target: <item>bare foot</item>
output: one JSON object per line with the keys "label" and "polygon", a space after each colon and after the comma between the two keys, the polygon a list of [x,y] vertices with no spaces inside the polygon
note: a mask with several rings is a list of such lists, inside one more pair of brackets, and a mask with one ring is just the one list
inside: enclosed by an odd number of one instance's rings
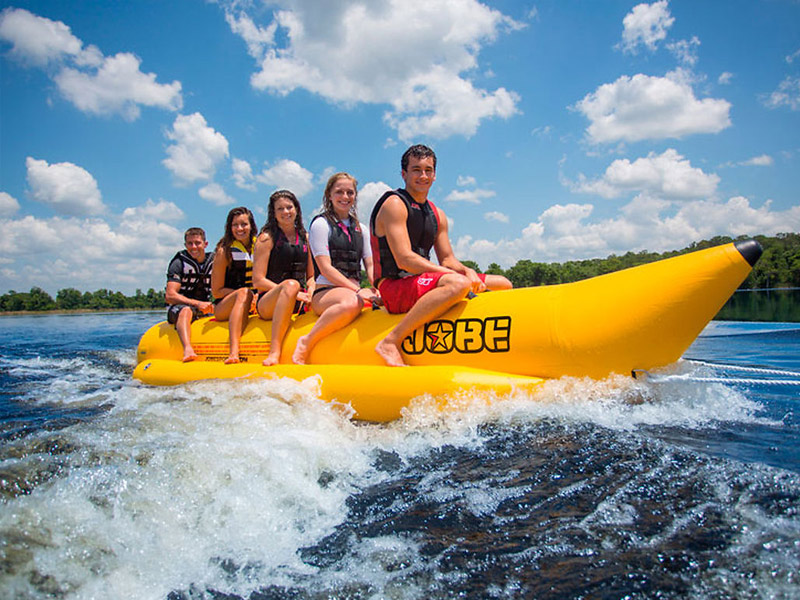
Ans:
{"label": "bare foot", "polygon": [[240,360],[238,356],[230,356],[224,360],[224,364],[236,364],[240,362]]}
{"label": "bare foot", "polygon": [[296,364],[306,364],[306,360],[308,352],[306,336],[301,336],[298,340],[295,350],[292,356],[292,362]]}
{"label": "bare foot", "polygon": [[270,354],[262,363],[263,366],[272,366],[278,364],[279,360],[279,353],[277,354]]}
{"label": "bare foot", "polygon": [[184,353],[183,359],[182,360],[184,363],[193,361],[198,359],[198,355],[192,350],[191,349],[187,349]]}
{"label": "bare foot", "polygon": [[375,348],[376,353],[383,359],[387,366],[400,367],[407,366],[403,360],[402,356],[398,347],[391,343],[383,339]]}

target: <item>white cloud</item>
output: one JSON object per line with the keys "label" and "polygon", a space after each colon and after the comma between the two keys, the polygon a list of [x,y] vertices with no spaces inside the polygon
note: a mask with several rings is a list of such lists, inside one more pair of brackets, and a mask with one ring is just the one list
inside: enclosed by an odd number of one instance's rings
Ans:
{"label": "white cloud", "polygon": [[497,211],[491,211],[484,214],[484,218],[488,221],[494,221],[502,223],[509,223],[510,221],[509,217],[505,214]]}
{"label": "white cloud", "polygon": [[764,104],[770,108],[778,108],[782,106],[786,106],[793,110],[800,110],[800,77],[794,77],[788,76],[779,84],[778,88],[764,99]]}
{"label": "white cloud", "polygon": [[65,24],[35,15],[24,9],[7,8],[0,15],[0,38],[12,44],[10,54],[21,62],[43,67],[54,61],[60,61],[65,55],[69,57],[79,57],[83,49],[83,43],[71,33],[70,28]]}
{"label": "white cloud", "polygon": [[464,202],[474,204],[480,204],[483,199],[487,199],[496,196],[496,192],[495,191],[477,188],[476,189],[466,190],[453,190],[445,197],[445,201],[452,202]]}
{"label": "white cloud", "polygon": [[120,113],[128,120],[136,120],[140,114],[140,106],[160,107],[174,112],[182,107],[181,84],[176,81],[170,84],[156,84],[156,75],[152,73],[145,74],[140,71],[141,60],[129,53],[120,53],[114,56],[106,58],[98,69],[88,72],[72,68],[64,68],[54,79],[64,97],[82,111],[101,115],[105,114]]}
{"label": "white cloud", "polygon": [[783,211],[773,211],[769,200],[758,208],[752,206],[746,197],[733,197],[724,202],[706,199],[683,202],[672,202],[651,198],[642,193],[611,218],[592,221],[593,206],[589,204],[554,205],[543,212],[536,221],[523,228],[519,237],[496,242],[464,236],[454,241],[454,251],[459,258],[474,260],[483,266],[495,262],[506,268],[523,258],[546,262],[559,262],[601,257],[633,251],[647,250],[660,252],[681,248],[702,239],[709,239],[717,235],[774,235],[781,232],[796,231],[800,228],[800,206],[795,206]]}
{"label": "white cloud", "polygon": [[156,107],[174,111],[182,107],[181,84],[177,80],[169,84],[156,84],[156,74],[140,72],[140,60],[131,53],[120,53],[107,58],[94,46],[83,47],[83,42],[72,34],[70,28],[62,22],[37,16],[24,9],[6,9],[0,15],[0,38],[12,43],[11,54],[25,64],[47,68],[62,95],[82,111],[95,114],[121,113],[129,121],[138,118],[141,105]]}
{"label": "white cloud", "polygon": [[229,156],[228,142],[224,136],[208,126],[204,117],[199,113],[194,113],[190,115],[178,115],[174,121],[172,129],[166,132],[166,137],[174,143],[167,148],[168,158],[161,161],[181,183],[190,183],[198,181],[208,181],[214,176],[218,164]]}
{"label": "white cloud", "polygon": [[227,194],[222,186],[216,182],[212,182],[199,189],[198,194],[205,200],[219,206],[226,206],[235,203],[235,199]]}
{"label": "white cloud", "polygon": [[774,164],[774,161],[772,157],[766,154],[764,154],[757,156],[753,157],[738,164],[744,166],[770,166]]}
{"label": "white cloud", "polygon": [[730,83],[734,76],[733,73],[727,72],[722,72],[718,78],[718,83],[722,85],[726,85]]}
{"label": "white cloud", "polygon": [[387,191],[393,188],[380,180],[379,182],[369,182],[359,187],[358,194],[358,211],[360,220],[368,224],[372,211],[379,198]]}
{"label": "white cloud", "polygon": [[603,84],[594,92],[587,95],[573,107],[585,115],[591,121],[587,131],[588,138],[595,143],[609,143],[621,140],[631,142],[649,139],[679,138],[698,133],[716,133],[730,126],[730,103],[724,100],[707,98],[701,99],[696,98],[684,72],[678,69],[664,77],[656,77],[640,74],[631,77],[622,76],[613,83]]}
{"label": "white cloud", "polygon": [[264,169],[260,174],[255,177],[257,181],[273,187],[275,189],[287,189],[291,191],[299,198],[303,197],[314,188],[313,179],[313,174],[295,161],[287,159],[281,159],[273,165]]}
{"label": "white cloud", "polygon": [[0,192],[0,218],[12,216],[14,214],[19,210],[20,206],[17,200],[9,194],[5,192]]}
{"label": "white cloud", "polygon": [[232,161],[233,177],[235,185],[240,188],[252,191],[256,189],[251,165],[247,161],[233,157]]}
{"label": "white cloud", "polygon": [[171,222],[179,222],[185,218],[185,214],[177,205],[172,202],[160,200],[156,203],[149,198],[144,205],[140,206],[126,208],[121,215],[124,221],[144,221],[149,220]]}
{"label": "white cloud", "polygon": [[28,156],[26,160],[27,174],[27,179],[32,199],[47,205],[60,214],[78,216],[85,216],[102,214],[106,211],[97,183],[93,176],[83,168],[68,162],[49,164],[44,160],[38,160]]}
{"label": "white cloud", "polygon": [[660,0],[651,4],[642,3],[635,6],[623,19],[623,31],[621,45],[624,52],[636,53],[640,45],[644,45],[651,51],[655,50],[659,42],[666,38],[667,30],[671,27],[675,20],[670,14],[667,0]]}
{"label": "white cloud", "polygon": [[472,186],[476,185],[476,181],[475,177],[471,176],[463,176],[459,175],[457,178],[457,186]]}
{"label": "white cloud", "polygon": [[697,51],[700,45],[700,40],[694,35],[691,40],[681,40],[667,44],[667,47],[682,64],[689,66],[693,66],[698,62]]}
{"label": "white cloud", "polygon": [[[443,138],[454,135],[472,136],[483,120],[494,117],[507,118],[517,113],[518,95],[501,87],[492,91],[477,87],[471,78],[478,68],[478,57],[481,47],[494,41],[501,34],[525,26],[476,0],[432,0],[409,7],[405,0],[385,0],[381,2],[339,2],[321,3],[317,0],[277,0],[274,21],[261,28],[234,2],[229,2],[227,19],[232,31],[244,39],[251,55],[257,58],[260,70],[251,77],[252,87],[284,95],[301,88],[345,106],[363,102],[390,105],[383,118],[404,141],[422,135]],[[398,59],[397,48],[403,48],[402,59]]]}
{"label": "white cloud", "polygon": [[800,49],[798,49],[798,50],[791,54],[786,56],[785,59],[788,64],[791,64],[800,57]]}
{"label": "white cloud", "polygon": [[[52,294],[62,288],[73,287],[83,290],[109,289],[131,294],[138,288],[163,288],[168,259],[184,244],[182,231],[160,220],[158,214],[174,219],[179,209],[168,202],[148,202],[145,206],[126,209],[116,227],[104,220],[95,218],[57,217],[46,219],[29,216],[18,219],[0,219],[0,254],[8,259],[3,285],[9,288],[27,290],[34,286],[42,287]],[[69,252],[52,253],[52,248],[70,248]]]}
{"label": "white cloud", "polygon": [[578,184],[573,186],[576,192],[596,194],[606,198],[614,198],[625,194],[644,192],[655,197],[667,199],[695,199],[713,196],[720,179],[716,174],[706,174],[700,169],[691,166],[690,162],[673,149],[668,149],[659,156],[652,152],[643,158],[639,158],[632,162],[627,159],[619,159],[612,162],[601,178],[590,182],[581,176]]}

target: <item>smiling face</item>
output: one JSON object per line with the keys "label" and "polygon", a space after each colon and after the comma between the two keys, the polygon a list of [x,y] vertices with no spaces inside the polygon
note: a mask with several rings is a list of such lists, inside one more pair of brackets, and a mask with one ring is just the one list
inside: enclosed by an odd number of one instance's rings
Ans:
{"label": "smiling face", "polygon": [[208,243],[201,235],[190,235],[186,237],[185,244],[185,248],[191,257],[198,262],[202,262],[205,257],[205,253]]}
{"label": "smiling face", "polygon": [[354,183],[349,177],[339,177],[333,184],[330,189],[329,199],[338,218],[342,220],[347,218],[356,199],[356,188]]}
{"label": "smiling face", "polygon": [[292,231],[295,227],[295,222],[297,215],[297,210],[294,203],[289,198],[283,197],[279,197],[274,202],[273,207],[275,218],[280,228],[285,231]]}
{"label": "smiling face", "polygon": [[237,240],[246,246],[250,243],[252,235],[249,216],[246,214],[239,214],[233,218],[231,225],[231,232],[235,240]]}
{"label": "smiling face", "polygon": [[408,160],[408,165],[407,169],[402,171],[401,175],[405,183],[406,189],[417,201],[422,201],[427,199],[427,195],[436,177],[434,158],[430,156],[419,158],[411,155]]}

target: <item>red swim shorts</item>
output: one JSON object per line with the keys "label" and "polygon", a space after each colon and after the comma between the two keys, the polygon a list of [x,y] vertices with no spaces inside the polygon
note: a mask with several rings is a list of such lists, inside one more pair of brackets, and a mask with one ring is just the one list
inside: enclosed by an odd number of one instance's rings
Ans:
{"label": "red swim shorts", "polygon": [[[389,313],[395,314],[408,312],[419,299],[425,294],[437,287],[438,281],[446,272],[426,272],[416,275],[409,276],[399,279],[385,279],[380,282],[378,288],[385,307]],[[485,281],[485,275],[479,274],[480,278]]]}

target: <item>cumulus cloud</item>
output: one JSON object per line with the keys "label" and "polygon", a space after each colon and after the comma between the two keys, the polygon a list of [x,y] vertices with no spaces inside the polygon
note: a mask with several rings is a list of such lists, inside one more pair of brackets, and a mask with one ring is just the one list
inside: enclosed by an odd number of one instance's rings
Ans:
{"label": "cumulus cloud", "polygon": [[700,45],[700,40],[694,35],[690,40],[681,40],[667,44],[667,47],[678,60],[683,64],[687,66],[693,66],[698,62],[697,51]]}
{"label": "cumulus cloud", "polygon": [[156,107],[174,111],[182,108],[181,84],[177,81],[167,84],[156,83],[156,74],[140,72],[141,61],[131,53],[120,53],[106,58],[96,46],[84,47],[83,42],[73,35],[66,24],[36,15],[24,9],[9,8],[0,13],[0,39],[12,44],[10,54],[23,64],[45,68],[64,97],[84,112],[103,115],[119,113],[129,120],[138,118],[141,106]]}
{"label": "cumulus cloud", "polygon": [[737,196],[724,201],[705,199],[681,202],[673,202],[652,198],[642,193],[610,218],[591,220],[594,210],[591,204],[552,205],[523,229],[518,237],[505,239],[496,242],[464,236],[454,241],[454,251],[459,258],[473,260],[484,266],[495,262],[507,268],[522,258],[545,262],[559,262],[600,257],[632,251],[648,250],[661,252],[684,247],[698,240],[711,238],[717,235],[774,235],[781,232],[796,231],[800,228],[800,206],[795,206],[783,211],[773,211],[769,200],[760,207],[753,206],[747,198]]}
{"label": "cumulus cloud", "polygon": [[589,140],[595,143],[632,142],[649,139],[680,138],[697,133],[718,133],[732,124],[729,116],[731,104],[725,100],[708,98],[697,99],[684,71],[679,70],[669,73],[665,78],[638,74],[632,77],[622,76],[613,83],[603,84],[572,107],[586,116],[590,122],[586,132]]}
{"label": "cumulus cloud", "polygon": [[700,169],[691,166],[690,161],[673,149],[669,149],[659,155],[652,152],[645,157],[634,160],[620,159],[613,161],[600,179],[588,180],[581,176],[578,183],[572,186],[574,191],[599,195],[606,198],[615,198],[626,194],[643,192],[655,197],[680,200],[703,198],[713,195],[720,180],[716,174],[706,174]]}
{"label": "cumulus cloud", "polygon": [[741,162],[740,165],[745,166],[770,166],[774,164],[774,161],[772,157],[766,154],[761,154],[763,155],[756,156]]}
{"label": "cumulus cloud", "polygon": [[651,4],[642,3],[635,6],[623,19],[623,33],[620,45],[624,52],[636,53],[641,45],[652,51],[656,49],[657,45],[666,38],[667,30],[671,27],[675,20],[669,12],[667,0],[660,0]]}
{"label": "cumulus cloud", "polygon": [[96,181],[90,173],[81,167],[68,162],[49,164],[44,160],[38,160],[28,156],[26,160],[27,177],[31,198],[50,207],[58,213],[66,215],[81,216],[97,215],[105,212],[106,208],[102,201],[100,192]]}
{"label": "cumulus cloud", "polygon": [[140,106],[159,107],[174,111],[181,109],[182,101],[180,94],[181,85],[178,81],[168,85],[156,83],[156,74],[140,72],[140,59],[129,53],[120,53],[112,57],[106,58],[98,69],[88,72],[72,68],[63,68],[54,79],[64,97],[82,111],[97,114],[121,113],[127,120],[136,120],[140,114]]}
{"label": "cumulus cloud", "polygon": [[464,190],[452,190],[444,199],[449,202],[464,202],[474,204],[480,204],[483,200],[496,196],[496,192],[487,189],[475,188],[476,189]]}
{"label": "cumulus cloud", "polygon": [[795,77],[787,76],[779,85],[777,89],[763,99],[765,105],[770,108],[777,108],[785,106],[793,110],[800,110],[800,77]]}
{"label": "cumulus cloud", "polygon": [[212,182],[201,188],[198,192],[201,198],[218,206],[223,206],[230,205],[235,203],[235,199],[227,194],[222,186],[218,183]]}
{"label": "cumulus cloud", "polygon": [[485,220],[489,221],[493,221],[503,223],[509,223],[510,221],[509,217],[505,214],[497,211],[489,211],[484,214]]}
{"label": "cumulus cloud", "polygon": [[234,157],[232,161],[233,179],[236,186],[242,189],[253,191],[256,189],[251,165],[247,161],[240,159]]}
{"label": "cumulus cloud", "polygon": [[728,72],[724,72],[719,75],[718,79],[718,83],[722,85],[726,85],[730,83],[734,76],[733,73]]}
{"label": "cumulus cloud", "polygon": [[167,149],[167,158],[162,161],[180,183],[188,184],[198,181],[208,181],[212,179],[219,163],[229,156],[228,140],[221,134],[208,125],[204,117],[199,113],[194,113],[190,115],[180,115],[175,119],[172,129],[166,132],[166,137],[173,142]]}
{"label": "cumulus cloud", "polygon": [[369,219],[373,209],[379,198],[387,191],[393,188],[380,180],[379,182],[370,182],[359,186],[358,195],[358,211],[360,220],[366,223]]}
{"label": "cumulus cloud", "polygon": [[[316,0],[278,0],[271,3],[277,7],[268,26],[259,26],[235,1],[228,2],[227,19],[232,31],[243,38],[251,55],[257,60],[259,69],[250,79],[254,88],[284,95],[298,89],[305,89],[332,102],[347,106],[362,102],[389,105],[383,119],[404,142],[420,135],[443,138],[455,135],[472,136],[484,119],[497,117],[506,118],[518,113],[519,95],[502,87],[490,91],[477,86],[473,78],[477,71],[480,49],[505,33],[525,26],[476,0],[435,0],[415,4],[412,11],[403,0],[386,0],[368,3],[351,1],[321,3]],[[402,59],[398,59],[397,48],[403,48]]]}
{"label": "cumulus cloud", "polygon": [[0,192],[0,218],[12,216],[19,210],[20,206],[17,200],[9,194],[5,192]]}
{"label": "cumulus cloud", "polygon": [[291,190],[298,198],[304,196],[314,188],[313,179],[313,174],[298,163],[289,159],[281,159],[273,165],[264,169],[260,174],[256,175],[255,179],[260,182],[273,187],[276,189],[283,188]]}
{"label": "cumulus cloud", "polygon": [[149,198],[143,206],[131,207],[125,209],[122,214],[123,220],[128,222],[152,220],[154,221],[179,222],[185,218],[185,214],[177,205],[172,202],[161,200],[154,202]]}
{"label": "cumulus cloud", "polygon": [[[43,287],[52,293],[67,287],[76,287],[83,290],[110,289],[133,293],[136,288],[163,288],[167,261],[183,244],[183,232],[165,221],[176,221],[180,210],[170,202],[160,201],[156,203],[148,201],[145,205],[126,209],[114,225],[104,219],[71,217],[38,218],[30,215],[17,219],[0,219],[0,254],[9,260],[4,284],[10,288],[25,290],[35,286]],[[53,256],[51,251],[53,247],[69,248],[70,252],[61,252]]]}

